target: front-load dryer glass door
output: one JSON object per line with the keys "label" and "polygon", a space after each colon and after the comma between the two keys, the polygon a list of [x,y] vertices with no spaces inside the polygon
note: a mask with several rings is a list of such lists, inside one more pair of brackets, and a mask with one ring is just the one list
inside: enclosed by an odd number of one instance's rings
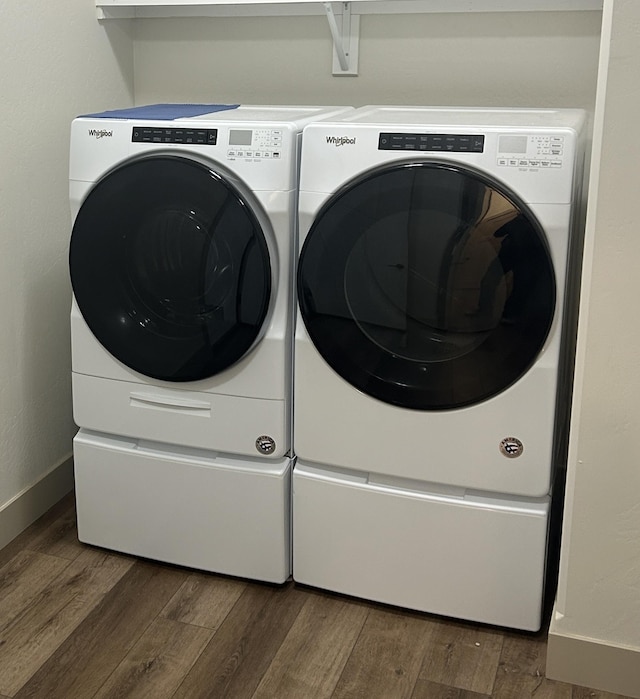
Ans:
{"label": "front-load dryer glass door", "polygon": [[269,306],[271,290],[271,268],[266,239],[255,214],[238,190],[226,179],[203,164],[182,157],[156,156],[129,162],[102,178],[85,199],[75,220],[70,246],[70,273],[75,298],[84,319],[98,341],[119,361],[143,375],[167,381],[192,381],[216,375],[243,357],[260,337]]}
{"label": "front-load dryer glass door", "polygon": [[440,162],[432,161],[396,164],[375,170],[341,188],[321,209],[305,239],[298,270],[298,294],[301,313],[310,338],[326,362],[349,383],[366,394],[391,404],[420,410],[442,410],[471,405],[486,400],[511,386],[529,369],[546,341],[553,318],[556,299],[553,266],[542,229],[526,206],[502,186],[473,170]]}

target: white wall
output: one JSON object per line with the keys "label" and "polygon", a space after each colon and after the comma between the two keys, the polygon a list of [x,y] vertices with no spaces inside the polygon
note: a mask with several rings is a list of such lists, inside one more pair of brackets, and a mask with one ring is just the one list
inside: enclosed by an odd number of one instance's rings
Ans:
{"label": "white wall", "polygon": [[638,358],[640,339],[637,305],[640,294],[640,235],[638,217],[640,142],[636,136],[640,101],[640,3],[635,0],[606,0],[603,55],[594,138],[594,165],[596,169],[590,192],[586,239],[589,264],[585,268],[584,310],[579,328],[577,374],[580,391],[576,396],[571,431],[568,489],[558,597],[552,622],[548,662],[553,677],[640,697],[640,369]]}
{"label": "white wall", "polygon": [[132,41],[127,24],[115,23],[106,30],[96,22],[95,10],[87,0],[0,2],[0,316],[3,325],[0,334],[0,547],[57,498],[47,504],[47,493],[40,502],[20,500],[20,494],[69,458],[74,427],[71,418],[69,327],[70,288],[68,280],[67,251],[70,228],[68,197],[68,170],[69,124],[75,114],[114,105],[130,105],[133,100],[133,60]]}
{"label": "white wall", "polygon": [[136,102],[140,104],[170,99],[215,102],[330,104],[360,105],[370,103],[535,106],[564,106],[594,108],[600,25],[600,12],[518,12],[475,14],[366,15],[361,18],[359,77],[332,77],[331,72],[332,46],[328,24],[325,17],[202,18],[137,20],[135,28],[135,68]]}

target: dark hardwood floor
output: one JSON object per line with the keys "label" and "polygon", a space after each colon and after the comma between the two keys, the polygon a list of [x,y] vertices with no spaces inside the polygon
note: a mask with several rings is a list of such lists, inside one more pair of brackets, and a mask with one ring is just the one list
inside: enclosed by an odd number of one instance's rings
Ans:
{"label": "dark hardwood floor", "polygon": [[101,550],[77,542],[74,502],[70,495],[0,552],[0,698],[74,699],[136,697],[152,699],[177,698],[332,699],[479,699],[490,697],[509,699],[613,699],[617,696],[545,679],[546,635],[508,632],[382,606],[288,584],[280,587],[200,573]]}

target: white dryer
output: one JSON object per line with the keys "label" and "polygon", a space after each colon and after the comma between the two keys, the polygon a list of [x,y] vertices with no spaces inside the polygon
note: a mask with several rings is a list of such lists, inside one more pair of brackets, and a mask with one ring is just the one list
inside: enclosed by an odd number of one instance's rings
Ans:
{"label": "white dryer", "polygon": [[570,265],[575,229],[576,198],[581,180],[583,112],[576,110],[519,110],[365,107],[334,122],[307,126],[303,141],[299,210],[301,250],[297,278],[299,309],[295,340],[295,450],[298,458],[293,477],[294,580],[307,584],[425,611],[523,629],[539,629],[547,553],[551,488],[558,449],[557,406],[566,414],[570,354],[565,327],[569,313],[575,319]]}
{"label": "white dryer", "polygon": [[152,105],[76,118],[71,128],[70,197],[73,219],[69,258],[73,297],[71,318],[74,418],[81,429],[74,444],[79,537],[83,541],[160,560],[231,574],[280,582],[289,576],[289,490],[291,463],[292,283],[300,135],[304,124],[342,112],[343,108],[215,105]]}

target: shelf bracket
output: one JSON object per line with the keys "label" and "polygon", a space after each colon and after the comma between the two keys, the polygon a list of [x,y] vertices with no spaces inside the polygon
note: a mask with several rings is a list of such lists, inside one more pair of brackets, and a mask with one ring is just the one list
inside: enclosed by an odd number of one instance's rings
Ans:
{"label": "shelf bracket", "polygon": [[351,2],[342,2],[342,11],[339,21],[333,8],[333,2],[323,2],[324,7],[332,36],[334,49],[333,54],[333,76],[358,76],[359,25],[360,16],[351,13]]}

